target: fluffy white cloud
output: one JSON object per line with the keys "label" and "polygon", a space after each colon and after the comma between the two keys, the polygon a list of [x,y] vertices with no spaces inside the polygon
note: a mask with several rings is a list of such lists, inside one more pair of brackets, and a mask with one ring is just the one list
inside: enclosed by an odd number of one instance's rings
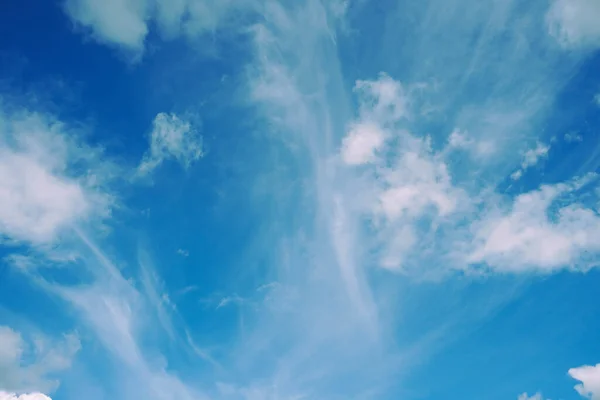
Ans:
{"label": "fluffy white cloud", "polygon": [[66,11],[73,21],[87,28],[91,29],[95,38],[102,42],[118,44],[130,50],[139,51],[143,49],[145,38],[148,32],[147,19],[150,4],[145,0],[111,0],[100,2],[89,0],[67,0],[65,7]]}
{"label": "fluffy white cloud", "polygon": [[521,168],[513,173],[510,177],[514,180],[517,180],[521,178],[525,170],[535,165],[543,158],[547,158],[550,147],[541,143],[537,143],[536,147],[525,152],[523,159],[521,163]]}
{"label": "fluffy white cloud", "polygon": [[380,127],[375,124],[366,122],[354,124],[351,128],[347,136],[344,138],[341,151],[344,162],[350,165],[359,165],[368,163],[374,161],[376,152],[383,146],[385,138],[384,134]]}
{"label": "fluffy white cloud", "polygon": [[600,108],[600,93],[594,96],[594,101]]}
{"label": "fluffy white cloud", "polygon": [[[369,167],[356,170],[362,183],[361,194],[354,200],[362,203],[358,207],[371,222],[381,253],[380,266],[407,272],[425,265],[445,265],[451,269],[477,269],[484,265],[497,272],[552,271],[561,268],[584,270],[592,267],[600,254],[600,216],[594,208],[576,201],[577,191],[597,180],[594,175],[564,183],[544,186],[509,200],[492,190],[463,181],[455,182],[449,165],[454,149],[476,150],[477,142],[457,129],[449,135],[444,148],[435,151],[428,137],[420,137],[400,127],[408,111],[409,102],[400,84],[391,82],[389,77],[382,75],[378,81],[361,81],[358,86],[359,114],[342,142],[340,152],[347,167],[362,165]],[[540,143],[523,154],[518,171],[512,175],[513,179],[520,178],[524,171],[548,157],[549,146]],[[359,141],[356,126],[371,128]],[[371,132],[386,132],[376,135]]]}
{"label": "fluffy white cloud", "polygon": [[65,10],[68,16],[79,26],[90,32],[97,41],[124,49],[140,56],[144,49],[146,39],[152,26],[156,24],[161,35],[167,40],[183,33],[189,36],[194,36],[209,31],[214,31],[225,17],[235,8],[244,8],[253,3],[245,0],[234,2],[230,0],[224,0],[217,2],[201,0],[111,0],[100,2],[93,0],[67,0]]}
{"label": "fluffy white cloud", "polygon": [[600,3],[596,0],[554,0],[550,9],[547,15],[547,20],[550,34],[555,38],[562,47],[567,48],[575,48],[594,49],[600,47],[600,24],[597,23],[600,18]]}
{"label": "fluffy white cloud", "polygon": [[583,270],[589,267],[590,262],[600,251],[600,217],[596,211],[576,202],[571,202],[565,205],[558,205],[559,196],[567,197],[567,195],[580,187],[580,183],[543,186],[538,190],[516,196],[509,212],[495,210],[473,223],[475,249],[468,258],[469,263],[485,263],[498,271],[517,272],[529,269],[536,269],[548,271],[565,266]]}
{"label": "fluffy white cloud", "polygon": [[[359,99],[359,116],[343,140],[341,150],[342,159],[349,165],[368,164],[372,166],[370,173],[377,177],[371,176],[374,185],[371,189],[372,194],[366,198],[370,204],[364,206],[375,219],[380,230],[384,233],[385,249],[382,261],[382,266],[393,269],[401,268],[405,257],[417,242],[417,231],[424,220],[433,217],[446,217],[456,210],[464,197],[463,191],[453,186],[448,168],[441,153],[437,154],[432,150],[429,138],[420,138],[396,126],[408,115],[408,99],[402,85],[383,73],[376,81],[358,81],[355,90]],[[458,132],[449,138],[450,146],[458,147],[471,145],[470,140]],[[395,155],[389,160],[386,154],[378,153],[389,153]],[[390,135],[384,135],[383,130],[390,130]]]}
{"label": "fluffy white cloud", "polygon": [[45,244],[51,242],[66,228],[80,221],[105,216],[110,212],[111,198],[101,188],[104,171],[97,161],[98,151],[77,142],[76,133],[70,132],[65,125],[48,116],[32,113],[23,113],[16,115],[0,115],[0,235],[7,239],[38,244]]}
{"label": "fluffy white cloud", "polygon": [[153,122],[153,129],[150,136],[150,148],[144,157],[138,169],[139,174],[144,175],[149,173],[162,163],[164,160],[173,159],[179,162],[183,166],[187,168],[195,161],[202,157],[203,154],[202,141],[201,137],[190,122],[180,119],[177,115],[173,114],[159,113],[155,118]]}
{"label": "fluffy white cloud", "polygon": [[1,391],[0,392],[0,400],[52,400],[51,398],[41,393],[33,393],[17,395],[16,393],[9,393]]}
{"label": "fluffy white cloud", "polygon": [[381,74],[377,80],[360,80],[356,82],[354,90],[359,97],[360,101],[359,112],[362,120],[371,120],[383,124],[396,122],[408,114],[408,98],[404,89],[400,83],[385,74]]}
{"label": "fluffy white cloud", "polygon": [[[52,377],[57,373],[70,368],[73,358],[80,348],[80,343],[77,337],[73,335],[67,335],[60,341],[51,341],[46,338],[39,336],[34,337],[31,343],[26,342],[20,334],[8,327],[0,326],[0,387],[12,393],[21,393],[35,391],[50,392],[58,387],[58,382]],[[25,399],[36,399],[36,397],[25,397]]]}
{"label": "fluffy white cloud", "polygon": [[581,382],[575,386],[576,391],[583,397],[593,400],[600,400],[600,364],[596,364],[595,366],[583,366],[575,368],[571,368],[568,372],[572,378]]}

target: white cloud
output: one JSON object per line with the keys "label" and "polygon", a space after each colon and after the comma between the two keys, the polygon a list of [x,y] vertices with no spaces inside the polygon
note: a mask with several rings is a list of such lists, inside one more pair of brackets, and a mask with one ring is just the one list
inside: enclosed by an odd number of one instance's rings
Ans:
{"label": "white cloud", "polygon": [[[479,268],[483,263],[496,272],[553,271],[562,267],[583,271],[594,266],[600,252],[600,215],[592,208],[573,200],[576,192],[595,179],[594,175],[564,183],[543,186],[536,190],[519,195],[510,202],[510,206],[498,208],[497,204],[503,204],[503,197],[485,188],[473,186],[466,182],[464,188],[452,178],[449,165],[451,149],[467,149],[475,145],[475,140],[456,130],[452,132],[441,151],[434,151],[428,137],[419,137],[397,126],[408,113],[406,105],[411,102],[403,97],[402,90],[372,90],[366,95],[359,91],[359,117],[351,127],[368,121],[372,126],[387,130],[386,136],[377,141],[377,151],[365,151],[366,156],[356,158],[359,162],[345,164],[368,164],[370,169],[360,170],[361,196],[356,196],[353,200],[371,221],[381,254],[380,266],[405,272],[423,265],[432,264],[447,265],[449,269]],[[548,156],[549,146],[538,142],[536,147],[524,153],[519,169],[510,176],[518,180],[526,170]],[[401,88],[401,84],[391,85],[389,77],[382,75],[386,85],[375,82],[361,81],[362,88]],[[350,130],[342,143],[341,154],[347,151],[346,141],[356,133]]]}
{"label": "white cloud", "polygon": [[176,252],[177,254],[183,257],[188,257],[189,255],[189,251],[181,248],[178,248]]}
{"label": "white cloud", "polygon": [[22,113],[11,115],[0,114],[0,235],[13,240],[27,242],[34,244],[47,244],[56,239],[58,235],[71,225],[93,218],[102,218],[109,214],[112,198],[102,188],[103,165],[98,160],[99,150],[91,148],[77,142],[76,133],[70,132],[65,125],[46,115],[31,113]]}
{"label": "white cloud", "polygon": [[155,118],[153,122],[153,129],[150,135],[150,149],[145,155],[138,169],[139,174],[145,175],[151,172],[164,161],[169,159],[173,159],[180,163],[184,168],[188,168],[192,163],[203,156],[202,140],[201,137],[189,121],[182,120],[177,115],[173,114],[159,113]]}
{"label": "white cloud", "polygon": [[569,132],[564,135],[564,140],[568,143],[576,143],[581,142],[583,141],[583,137],[579,134],[576,132]]}
{"label": "white cloud", "polygon": [[524,393],[518,396],[518,400],[544,400],[543,396],[539,393],[533,394],[535,395],[530,396],[526,393]]}
{"label": "white cloud", "polygon": [[66,335],[62,340],[52,341],[42,336],[36,335],[30,343],[26,342],[20,333],[5,326],[0,326],[0,388],[9,392],[21,393],[35,391],[50,392],[56,389],[58,385],[55,375],[69,368],[73,358],[80,348],[80,343],[77,337],[73,335]]}
{"label": "white cloud", "polygon": [[569,369],[568,373],[572,378],[581,382],[575,386],[575,390],[583,397],[593,400],[600,400],[600,364],[593,366],[583,366]]}
{"label": "white cloud", "polygon": [[476,140],[470,136],[465,132],[464,132],[457,129],[453,130],[448,139],[446,152],[454,150],[464,150],[469,152],[474,156],[478,158],[489,157],[494,153],[494,146],[492,141],[484,141]]}
{"label": "white cloud", "polygon": [[570,49],[575,49],[580,48],[593,50],[600,47],[600,24],[597,23],[600,18],[600,3],[596,0],[554,0],[547,15],[547,21],[550,34],[555,38],[562,47]]}
{"label": "white cloud", "polygon": [[[543,271],[551,271],[565,266],[581,270],[589,269],[600,250],[600,216],[592,209],[572,201],[564,206],[564,201],[568,201],[568,195],[579,188],[579,183],[543,186],[537,190],[517,196],[513,201],[510,211],[493,211],[473,223],[475,248],[468,258],[469,263],[485,263],[497,271],[506,272],[518,272],[531,269]],[[557,202],[562,195],[563,205]]]}
{"label": "white cloud", "polygon": [[543,144],[538,142],[535,148],[529,150],[525,152],[523,159],[521,163],[521,169],[514,172],[511,176],[512,180],[517,180],[521,178],[524,172],[529,168],[535,165],[542,159],[548,157],[549,146]]}
{"label": "white cloud", "polygon": [[51,398],[41,393],[33,393],[17,395],[16,393],[9,393],[1,391],[0,392],[0,400],[52,400]]}
{"label": "white cloud", "polygon": [[523,175],[523,171],[522,169],[518,169],[510,175],[510,176],[512,180],[519,180]]}
{"label": "white cloud", "polygon": [[408,97],[401,83],[384,74],[381,74],[377,80],[358,80],[355,85],[354,91],[360,99],[359,111],[361,119],[369,121],[373,120],[383,125],[396,122],[408,115]]}
{"label": "white cloud", "polygon": [[66,0],[65,11],[72,21],[90,33],[99,42],[121,48],[132,53],[136,56],[140,56],[144,52],[145,42],[152,26],[156,25],[164,39],[171,39],[182,34],[192,37],[208,32],[216,30],[222,22],[233,10],[243,9],[253,4],[251,1],[245,0],[236,1],[224,0],[217,2],[201,0],[110,0],[100,3],[94,0]]}
{"label": "white cloud", "polygon": [[384,145],[385,136],[380,127],[375,124],[366,122],[354,124],[350,129],[348,135],[344,138],[341,151],[342,157],[345,163],[351,165],[359,165],[374,161],[376,152]]}
{"label": "white cloud", "polygon": [[[378,220],[379,228],[383,233],[386,248],[382,260],[382,266],[393,269],[401,269],[405,255],[410,253],[417,242],[417,231],[421,222],[425,219],[433,217],[445,217],[453,213],[459,206],[464,197],[463,192],[452,184],[452,180],[443,156],[443,151],[437,154],[433,151],[428,137],[420,138],[402,129],[398,129],[397,124],[407,117],[409,100],[400,83],[382,73],[377,81],[358,81],[355,91],[358,95],[359,105],[359,117],[352,125],[342,143],[341,154],[346,164],[352,165],[369,163],[372,167],[368,178],[374,185],[369,189],[371,194],[365,198],[368,203],[361,208]],[[378,139],[367,141],[370,146],[364,145],[365,141],[356,140],[355,126],[368,126],[371,132],[380,132],[384,129],[389,130],[389,135],[369,135]],[[463,134],[456,131],[449,138],[449,146],[456,148],[476,145]],[[349,152],[349,143],[358,144],[355,151]],[[386,154],[393,154],[391,160]]]}
{"label": "white cloud", "polygon": [[[124,376],[119,389],[125,393],[134,388],[140,397],[161,400],[169,400],[175,398],[183,400],[206,400],[203,395],[183,382],[173,373],[167,370],[167,361],[156,347],[150,354],[162,357],[158,364],[147,358],[146,347],[141,344],[146,335],[158,335],[162,332],[152,329],[159,326],[174,343],[180,343],[171,318],[172,306],[167,295],[160,292],[159,282],[151,270],[147,260],[140,252],[141,282],[143,292],[138,290],[133,282],[123,277],[120,271],[96,245],[82,232],[78,231],[79,238],[92,257],[86,257],[84,264],[97,279],[87,285],[71,286],[63,286],[48,282],[46,286],[52,293],[57,294],[69,303],[78,314],[85,325],[90,328],[106,351],[120,366],[119,374]],[[144,388],[133,387],[137,382],[145,382]]]}
{"label": "white cloud", "polygon": [[536,147],[536,148],[528,150],[525,154],[521,167],[524,169],[526,169],[537,164],[541,158],[547,157],[549,149],[549,146],[545,145],[539,142]]}
{"label": "white cloud", "polygon": [[143,0],[109,0],[101,3],[91,0],[67,0],[65,7],[67,13],[73,21],[92,31],[95,38],[102,42],[120,45],[129,50],[140,52],[143,48],[145,38],[148,33],[147,18],[150,11],[150,2]]}
{"label": "white cloud", "polygon": [[599,93],[594,96],[594,101],[600,108],[600,93]]}

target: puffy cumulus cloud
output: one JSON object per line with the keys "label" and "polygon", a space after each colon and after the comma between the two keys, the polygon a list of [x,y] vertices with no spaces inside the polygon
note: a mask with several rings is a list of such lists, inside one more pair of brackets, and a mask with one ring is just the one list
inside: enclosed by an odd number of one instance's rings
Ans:
{"label": "puffy cumulus cloud", "polygon": [[0,392],[0,400],[52,400],[51,398],[41,393],[36,393],[22,394],[18,395],[15,393],[9,393],[1,391]]}
{"label": "puffy cumulus cloud", "polygon": [[[600,217],[597,210],[576,200],[579,191],[596,184],[595,175],[552,185],[543,185],[536,189],[511,198],[485,186],[471,185],[470,181],[452,176],[453,164],[452,153],[458,149],[476,149],[478,145],[475,140],[459,130],[452,131],[442,147],[436,150],[428,136],[420,136],[403,128],[412,111],[408,106],[411,102],[399,83],[393,84],[388,76],[382,75],[377,81],[361,81],[357,86],[359,113],[341,143],[340,153],[343,164],[357,173],[362,193],[354,199],[372,229],[368,236],[377,238],[375,244],[380,250],[379,266],[398,271],[430,274],[439,265],[445,265],[448,270],[480,271],[482,264],[497,272],[552,271],[563,267],[582,271],[592,267],[600,254]],[[549,146],[540,143],[525,153],[520,163],[519,174],[548,157]],[[369,127],[366,132],[355,127]]]}
{"label": "puffy cumulus cloud", "polygon": [[9,115],[0,113],[0,235],[6,239],[38,245],[51,243],[66,228],[78,222],[95,218],[101,219],[109,214],[113,199],[103,188],[110,166],[99,160],[100,150],[89,147],[77,140],[78,134],[51,116],[37,113],[22,112]]}
{"label": "puffy cumulus cloud", "polygon": [[356,165],[365,164],[369,162],[374,161],[376,152],[384,145],[384,133],[377,125],[366,122],[354,124],[350,130],[349,134],[344,139],[341,152],[344,162],[351,165]]}
{"label": "puffy cumulus cloud", "polygon": [[101,4],[94,0],[66,0],[65,11],[72,21],[89,32],[97,41],[123,49],[132,53],[137,56],[141,55],[144,49],[146,39],[152,26],[158,26],[159,32],[166,40],[182,34],[193,37],[208,31],[214,31],[225,17],[234,9],[245,8],[253,3],[248,0],[235,1],[225,0],[217,2],[206,0],[110,0]]}
{"label": "puffy cumulus cloud", "polygon": [[407,115],[407,98],[401,84],[383,73],[377,80],[369,81],[357,81],[354,90],[360,98],[360,118],[355,122],[351,124],[348,134],[343,140],[341,154],[343,161],[350,165],[359,165],[376,161],[376,152],[384,146],[386,138],[385,130],[392,124]]}
{"label": "puffy cumulus cloud", "polygon": [[172,159],[180,163],[184,168],[188,168],[192,163],[202,157],[203,153],[202,141],[201,137],[189,121],[184,120],[173,114],[159,113],[155,118],[153,122],[153,129],[150,135],[150,147],[138,168],[139,175],[145,175],[149,173],[161,164],[165,160]]}
{"label": "puffy cumulus cloud", "polygon": [[547,21],[550,34],[555,38],[562,47],[570,49],[594,49],[600,47],[600,24],[597,23],[600,18],[600,3],[596,0],[554,0],[547,15]]}
{"label": "puffy cumulus cloud", "polygon": [[492,211],[471,224],[475,232],[473,241],[475,249],[468,258],[469,263],[484,263],[499,271],[516,272],[532,269],[547,271],[566,266],[576,269],[585,270],[594,264],[600,249],[600,215],[594,210],[576,202],[570,201],[565,196],[580,188],[580,183],[572,183],[542,186],[540,189],[517,196],[512,203],[510,211]]}
{"label": "puffy cumulus cloud", "polygon": [[548,157],[548,152],[550,147],[541,143],[537,143],[536,147],[533,149],[527,150],[524,155],[523,160],[521,163],[521,168],[516,171],[511,175],[511,179],[516,180],[520,179],[525,171],[529,168],[536,165],[541,159]]}
{"label": "puffy cumulus cloud", "polygon": [[65,7],[66,11],[72,20],[84,27],[91,29],[95,38],[102,42],[118,44],[126,48],[137,52],[142,50],[148,30],[146,19],[149,12],[149,3],[144,0],[112,0],[101,3],[95,1],[79,0],[67,0]]}
{"label": "puffy cumulus cloud", "polygon": [[[32,338],[31,343],[26,342],[20,333],[6,326],[0,326],[0,387],[11,393],[25,393],[33,391],[50,392],[56,389],[59,382],[53,378],[56,374],[69,368],[73,358],[80,348],[80,343],[77,337],[73,335],[66,335],[60,340],[51,340],[39,335]],[[31,394],[16,398],[20,399],[44,399],[43,395]],[[0,392],[0,398],[2,398],[2,392]]]}
{"label": "puffy cumulus cloud", "polygon": [[583,366],[575,368],[571,368],[568,373],[572,378],[581,382],[575,386],[575,390],[582,396],[589,399],[594,400],[600,399],[600,364],[593,366]]}
{"label": "puffy cumulus cloud", "polygon": [[[465,195],[462,190],[454,186],[443,153],[433,151],[429,137],[419,137],[401,128],[400,124],[409,114],[409,99],[401,84],[383,73],[376,81],[358,81],[355,88],[359,103],[359,113],[342,142],[341,153],[343,162],[348,165],[368,164],[371,168],[367,173],[372,184],[370,188],[371,195],[366,197],[367,203],[360,206],[372,216],[385,244],[384,255],[381,262],[385,268],[401,269],[406,255],[412,252],[420,231],[433,218],[449,216],[460,207]],[[450,137],[450,146],[465,146],[469,143],[467,137]]]}

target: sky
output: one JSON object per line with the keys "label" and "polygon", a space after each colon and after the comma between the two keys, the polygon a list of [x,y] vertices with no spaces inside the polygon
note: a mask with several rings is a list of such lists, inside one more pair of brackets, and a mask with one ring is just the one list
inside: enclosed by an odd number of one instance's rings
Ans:
{"label": "sky", "polygon": [[8,0],[0,4],[0,400],[146,399],[151,400],[425,400],[429,399],[544,400],[600,399],[600,138],[600,0],[136,0]]}

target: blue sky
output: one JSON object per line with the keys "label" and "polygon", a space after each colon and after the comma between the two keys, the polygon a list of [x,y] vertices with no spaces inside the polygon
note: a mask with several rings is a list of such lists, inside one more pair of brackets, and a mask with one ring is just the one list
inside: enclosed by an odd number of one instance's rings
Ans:
{"label": "blue sky", "polygon": [[596,0],[380,0],[168,0],[21,0],[0,7],[0,400],[123,399],[177,400],[426,399],[600,400],[600,308],[598,301],[600,253],[600,2]]}

